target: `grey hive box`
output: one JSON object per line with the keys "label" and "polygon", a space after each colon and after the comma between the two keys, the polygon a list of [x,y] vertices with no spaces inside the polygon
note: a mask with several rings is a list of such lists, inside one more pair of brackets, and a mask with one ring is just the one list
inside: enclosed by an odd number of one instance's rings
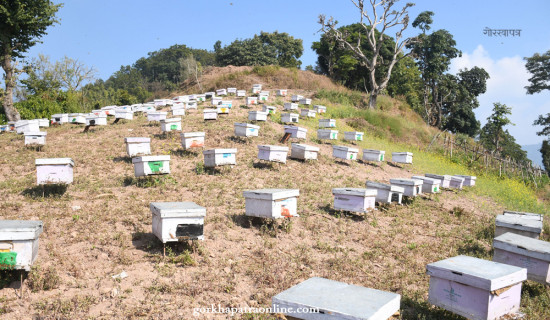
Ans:
{"label": "grey hive box", "polygon": [[508,232],[510,232],[537,239],[539,238],[543,228],[543,219],[542,215],[530,213],[506,211],[502,214],[497,216],[495,222],[495,237],[497,237]]}
{"label": "grey hive box", "polygon": [[517,312],[520,306],[522,282],[527,279],[527,269],[467,256],[457,256],[426,265],[427,273],[430,277],[428,302],[469,319],[480,320],[487,320],[498,319],[504,315]]}
{"label": "grey hive box", "polygon": [[155,236],[164,243],[179,241],[180,239],[187,240],[204,240],[203,232],[204,220],[207,209],[192,202],[154,202],[149,204],[152,215],[152,231]]}
{"label": "grey hive box", "polygon": [[32,265],[37,258],[39,245],[39,236],[43,230],[43,225],[42,221],[12,220],[0,220],[0,268],[6,268],[21,269],[30,271]]}
{"label": "grey hive box", "polygon": [[434,179],[439,180],[441,189],[442,188],[449,188],[450,186],[451,175],[445,175],[429,174],[425,174],[425,176]]}
{"label": "grey hive box", "polygon": [[402,197],[404,192],[404,188],[398,186],[369,181],[367,181],[366,184],[367,189],[373,189],[377,190],[376,201],[383,203],[387,203],[396,202],[401,205]]}
{"label": "grey hive box", "polygon": [[[388,319],[400,309],[400,295],[393,293],[344,283],[323,278],[313,277],[298,284],[278,294],[272,298],[272,310],[277,313],[285,310],[284,314],[300,319],[311,320],[334,320],[338,319],[361,320],[379,320]],[[306,309],[311,312],[295,312],[299,309]]]}

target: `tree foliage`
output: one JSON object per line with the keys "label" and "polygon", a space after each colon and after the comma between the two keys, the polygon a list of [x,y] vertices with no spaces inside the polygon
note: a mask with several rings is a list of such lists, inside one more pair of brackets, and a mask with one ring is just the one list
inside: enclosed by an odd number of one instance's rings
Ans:
{"label": "tree foliage", "polygon": [[526,64],[526,68],[532,76],[529,79],[530,85],[525,87],[527,89],[527,93],[530,94],[538,93],[544,90],[550,90],[550,50],[543,54],[536,53],[531,57],[527,57],[523,59],[527,61]]}
{"label": "tree foliage", "polygon": [[544,140],[542,143],[541,149],[540,150],[542,157],[542,162],[544,167],[547,174],[550,175],[550,144],[548,140]]}

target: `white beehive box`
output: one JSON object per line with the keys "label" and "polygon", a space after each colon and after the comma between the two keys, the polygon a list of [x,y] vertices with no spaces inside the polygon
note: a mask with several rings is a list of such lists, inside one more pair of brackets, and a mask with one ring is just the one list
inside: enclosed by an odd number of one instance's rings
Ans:
{"label": "white beehive box", "polygon": [[295,103],[285,102],[284,105],[284,110],[290,111],[291,110],[298,110],[298,107],[299,105]]}
{"label": "white beehive box", "polygon": [[223,100],[222,100],[220,105],[219,103],[219,106],[224,107],[231,109],[233,105],[233,104],[232,100]]}
{"label": "white beehive box", "polygon": [[390,184],[393,185],[400,187],[404,189],[403,195],[406,196],[411,197],[415,197],[418,195],[422,194],[422,189],[423,183],[421,180],[413,179],[399,178],[395,178],[397,179],[390,179]]}
{"label": "white beehive box", "polygon": [[247,190],[242,192],[245,199],[245,211],[247,216],[251,216],[269,218],[294,217],[298,217],[297,210],[297,198],[299,195],[299,189],[261,189],[257,190]]}
{"label": "white beehive box", "polygon": [[256,88],[260,90],[262,90],[263,85],[261,84],[253,84],[252,88]]}
{"label": "white beehive box", "polygon": [[450,182],[449,184],[450,188],[462,189],[463,185],[463,183],[465,179],[457,176],[451,176]]}
{"label": "white beehive box", "polygon": [[285,133],[289,133],[292,135],[289,137],[293,138],[300,139],[306,139],[307,131],[307,129],[291,125],[285,125],[284,127],[284,131]]}
{"label": "white beehive box", "polygon": [[299,104],[307,105],[311,105],[312,100],[308,98],[303,98],[299,100]]}
{"label": "white beehive box", "polygon": [[85,124],[86,122],[86,118],[85,114],[79,113],[72,113],[68,115],[68,117],[69,123],[78,124]]}
{"label": "white beehive box", "polygon": [[217,90],[216,91],[216,95],[219,96],[226,96],[227,94],[227,89],[219,89]]}
{"label": "white beehive box", "polygon": [[527,279],[535,281],[545,285],[550,285],[550,242],[548,242],[512,233],[506,233],[495,238],[493,242],[494,254],[493,261],[528,269],[527,270]]}
{"label": "white beehive box", "polygon": [[177,117],[178,118],[171,118],[165,119],[160,121],[161,125],[161,130],[162,132],[181,131],[182,127],[181,118]]}
{"label": "white beehive box", "polygon": [[323,140],[337,140],[338,135],[338,131],[337,130],[323,129],[318,129],[317,131],[317,135],[318,139]]}
{"label": "white beehive box", "polygon": [[316,117],[316,113],[315,110],[309,109],[301,109],[301,116],[306,117]]}
{"label": "white beehive box", "polygon": [[9,126],[7,125],[0,125],[0,132],[8,132],[9,130]]}
{"label": "white beehive box", "polygon": [[267,121],[267,119],[268,113],[263,111],[249,111],[248,116],[248,120],[251,121]]}
{"label": "white beehive box", "polygon": [[115,111],[115,119],[133,120],[133,116],[134,112],[130,109],[118,109],[116,110]]}
{"label": "white beehive box", "polygon": [[347,160],[357,160],[358,153],[359,151],[358,149],[345,146],[340,146],[334,145],[332,146],[333,150],[333,157],[335,158]]}
{"label": "white beehive box", "polygon": [[413,153],[407,152],[392,152],[392,161],[394,162],[408,164],[412,164],[413,160]]}
{"label": "white beehive box", "polygon": [[314,105],[314,109],[318,114],[322,114],[326,113],[326,107],[321,105]]}
{"label": "white beehive box", "polygon": [[170,168],[169,164],[170,160],[170,155],[150,155],[148,156],[141,156],[132,158],[132,162],[134,165],[134,172],[136,177],[139,177],[151,175],[170,174]]}
{"label": "white beehive box", "polygon": [[151,138],[145,137],[126,137],[125,141],[127,153],[129,157],[133,157],[141,155],[151,155],[150,142]]}
{"label": "white beehive box", "polygon": [[199,94],[197,95],[193,95],[194,98],[192,100],[190,95],[189,97],[190,101],[193,100],[195,100],[195,106],[197,102],[205,102],[206,100],[206,95],[204,94]]}
{"label": "white beehive box", "polygon": [[359,132],[353,131],[351,132],[344,132],[344,140],[349,141],[363,141],[364,132]]}
{"label": "white beehive box", "polygon": [[51,116],[51,120],[52,124],[59,124],[59,125],[70,122],[69,121],[69,115],[67,114],[55,114]]}
{"label": "white beehive box", "polygon": [[425,174],[425,176],[434,179],[439,180],[441,188],[449,188],[450,186],[451,175],[445,175],[429,174]]}
{"label": "white beehive box", "polygon": [[203,151],[204,159],[204,166],[210,168],[227,165],[236,165],[236,157],[237,149],[212,149]]}
{"label": "white beehive box", "polygon": [[287,156],[288,152],[288,147],[271,145],[258,145],[258,159],[262,160],[275,162],[286,163]]}
{"label": "white beehive box", "polygon": [[195,101],[190,101],[185,103],[185,107],[187,110],[192,109],[193,109],[197,110],[198,108],[197,102]]}
{"label": "white beehive box", "polygon": [[15,123],[15,129],[17,133],[18,134],[22,134],[25,132],[35,132],[40,131],[39,126],[38,120],[20,120]]}
{"label": "white beehive box", "polygon": [[211,103],[213,106],[217,106],[222,103],[222,98],[220,97],[212,97],[211,99]]}
{"label": "white beehive box", "polygon": [[181,134],[182,146],[185,150],[188,150],[192,148],[201,148],[204,146],[205,140],[205,132],[186,132]]}
{"label": "white beehive box", "polygon": [[92,110],[91,114],[95,115],[96,116],[103,116],[107,117],[108,115],[107,111],[103,110]]}
{"label": "white beehive box", "polygon": [[250,96],[251,97],[246,97],[246,105],[254,105],[258,104],[258,97],[254,97]]}
{"label": "white beehive box", "polygon": [[283,113],[281,116],[281,121],[284,123],[298,123],[299,121],[299,115],[295,113]]}
{"label": "white beehive box", "polygon": [[440,191],[440,180],[435,179],[423,176],[412,176],[412,179],[416,179],[417,180],[422,181],[422,192],[425,193],[439,193]]}
{"label": "white beehive box", "polygon": [[263,91],[259,93],[258,98],[259,101],[264,102],[268,101],[269,97],[269,95],[264,93]]}
{"label": "white beehive box", "polygon": [[254,87],[253,86],[252,91],[253,94],[257,94],[261,92],[261,88],[259,87]]}
{"label": "white beehive box", "polygon": [[334,119],[319,119],[319,127],[322,128],[332,128],[336,127],[336,120]]}
{"label": "white beehive box", "polygon": [[305,97],[301,96],[302,95],[292,95],[291,97],[291,101],[294,102],[298,102]]}
{"label": "white beehive box", "polygon": [[86,126],[102,126],[107,125],[107,116],[105,115],[99,115],[91,114],[86,116]]}
{"label": "white beehive box", "polygon": [[217,109],[204,109],[203,112],[203,119],[206,120],[216,120],[217,118],[218,113]]}
{"label": "white beehive box", "polygon": [[476,180],[476,176],[462,175],[456,175],[456,176],[464,179],[463,186],[467,187],[474,186],[475,186]]}
{"label": "white beehive box", "polygon": [[24,142],[26,146],[44,146],[46,143],[46,138],[47,132],[44,132],[38,131],[36,132],[24,132]]}
{"label": "white beehive box", "polygon": [[274,106],[263,105],[262,111],[266,112],[271,115],[271,114],[275,114],[277,110],[278,109]]}
{"label": "white beehive box", "polygon": [[72,159],[68,158],[48,158],[44,159],[36,159],[35,162],[37,173],[37,185],[52,184],[69,184],[73,182],[73,171],[74,163]]}
{"label": "white beehive box", "polygon": [[538,239],[543,230],[543,215],[530,213],[506,211],[502,214],[497,216],[495,222],[495,237],[497,237],[508,232],[510,232],[521,235],[536,239]]}
{"label": "white beehive box", "polygon": [[234,131],[236,136],[247,137],[255,137],[259,135],[260,126],[259,128],[259,126],[246,123],[234,123]]}
{"label": "white beehive box", "polygon": [[367,161],[381,162],[384,161],[385,153],[385,151],[379,150],[367,149],[363,149],[363,151],[362,160]]}
{"label": "white beehive box", "polygon": [[366,184],[367,189],[373,189],[377,190],[376,201],[383,203],[387,203],[396,202],[401,205],[402,197],[404,192],[404,188],[398,186],[369,181],[367,181]]}
{"label": "white beehive box", "polygon": [[147,117],[148,121],[159,121],[163,120],[167,118],[167,112],[159,111],[152,111],[147,113]]}
{"label": "white beehive box", "polygon": [[206,92],[205,95],[206,99],[209,99],[215,96],[215,92]]}
{"label": "white beehive box", "polygon": [[49,120],[47,119],[38,119],[37,118],[39,127],[49,127]]}
{"label": "white beehive box", "polygon": [[234,96],[237,92],[237,88],[227,88],[227,93],[229,94],[233,94]]}
{"label": "white beehive box", "polygon": [[331,190],[334,197],[334,210],[342,210],[354,212],[358,212],[362,213],[375,208],[375,201],[377,194],[377,190],[372,189],[358,188],[335,188]]}
{"label": "white beehive box", "polygon": [[276,91],[276,95],[279,96],[287,96],[288,92],[288,90],[286,89],[280,89]]}
{"label": "white beehive box", "polygon": [[236,96],[239,97],[245,97],[246,95],[246,90],[237,90],[237,92]]}
{"label": "white beehive box", "polygon": [[204,219],[206,215],[206,208],[198,205],[192,202],[154,202],[149,204],[152,215],[152,230],[154,235],[163,243],[172,242],[176,242],[180,240],[204,240]]}
{"label": "white beehive box", "polygon": [[185,116],[185,106],[181,106],[183,107],[172,108],[172,115],[175,116]]}
{"label": "white beehive box", "polygon": [[152,102],[154,102],[155,107],[162,107],[166,106],[167,102],[167,100],[165,99],[156,99]]}
{"label": "white beehive box", "polygon": [[292,143],[291,146],[291,153],[290,157],[294,159],[309,160],[317,160],[318,154],[320,148],[303,144]]}
{"label": "white beehive box", "polygon": [[521,284],[527,277],[527,269],[467,256],[457,256],[426,265],[427,273],[430,277],[428,302],[432,304],[462,316],[472,319],[488,320],[497,319],[505,315],[519,311],[521,296]]}
{"label": "white beehive box", "polygon": [[220,105],[217,108],[217,113],[220,114],[229,114],[229,112],[230,108],[226,106]]}
{"label": "white beehive box", "polygon": [[[400,295],[393,293],[358,286],[321,278],[314,277],[300,283],[283,292],[278,294],[272,298],[272,310],[285,310],[284,314],[298,319],[313,320],[383,320],[391,318],[400,308]],[[318,312],[311,312],[311,310],[318,310]]]}
{"label": "white beehive box", "polygon": [[43,225],[42,221],[17,220],[0,220],[0,269],[10,269],[30,271],[30,270],[38,255],[39,243],[39,237],[43,230]]}

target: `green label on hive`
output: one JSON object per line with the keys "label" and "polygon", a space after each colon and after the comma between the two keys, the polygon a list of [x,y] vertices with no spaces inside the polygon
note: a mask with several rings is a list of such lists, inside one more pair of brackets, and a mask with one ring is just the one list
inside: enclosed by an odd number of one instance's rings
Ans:
{"label": "green label on hive", "polygon": [[433,192],[438,192],[438,188],[436,185],[433,189]]}
{"label": "green label on hive", "polygon": [[356,138],[358,141],[362,141],[362,135],[360,135],[358,134]]}
{"label": "green label on hive", "polygon": [[163,167],[163,162],[161,161],[154,161],[152,162],[148,162],[148,165],[152,173],[155,173],[160,172]]}
{"label": "green label on hive", "polygon": [[0,269],[4,270],[7,269],[11,269],[15,268],[16,264],[16,260],[17,254],[16,252],[0,252]]}
{"label": "green label on hive", "polygon": [[380,156],[380,161],[383,161],[384,160],[384,156],[382,153]]}
{"label": "green label on hive", "polygon": [[331,135],[332,139],[337,139],[336,133],[332,133]]}
{"label": "green label on hive", "polygon": [[177,130],[177,126],[178,125],[174,124],[170,126],[170,129],[173,130]]}

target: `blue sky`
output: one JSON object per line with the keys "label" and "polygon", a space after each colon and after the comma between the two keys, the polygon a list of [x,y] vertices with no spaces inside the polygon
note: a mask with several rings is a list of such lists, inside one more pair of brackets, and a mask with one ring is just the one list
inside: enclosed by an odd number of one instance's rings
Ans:
{"label": "blue sky", "polygon": [[[122,65],[129,65],[150,52],[176,44],[184,44],[191,47],[212,50],[214,42],[221,40],[224,46],[237,38],[248,38],[261,31],[273,31],[286,32],[293,36],[304,40],[304,54],[301,58],[303,67],[315,64],[316,56],[310,48],[312,42],[319,39],[318,14],[324,14],[335,17],[342,25],[357,22],[359,18],[357,10],[349,0],[266,0],[252,1],[248,0],[206,1],[171,0],[154,1],[136,0],[74,0],[66,2],[58,14],[61,23],[49,28],[42,44],[38,44],[29,51],[29,57],[45,54],[56,60],[66,55],[96,68],[100,78],[106,79]],[[476,66],[484,67],[490,74],[487,93],[479,98],[481,106],[476,110],[477,118],[484,124],[491,111],[493,102],[500,102],[513,107],[512,121],[517,125],[508,128],[520,144],[534,144],[543,140],[534,133],[538,130],[531,125],[537,115],[550,112],[550,92],[531,96],[525,95],[525,88],[529,76],[524,67],[523,57],[550,50],[550,0],[537,0],[522,2],[503,0],[421,0],[411,1],[417,4],[409,10],[411,21],[421,12],[428,10],[435,12],[433,30],[445,29],[454,35],[458,48],[463,52],[463,56],[454,60],[450,72],[454,73],[461,69]],[[496,29],[521,29],[521,37],[489,37],[482,32],[485,27]],[[407,36],[416,35],[419,31],[409,26]],[[406,1],[396,3],[398,7],[404,5]]]}

